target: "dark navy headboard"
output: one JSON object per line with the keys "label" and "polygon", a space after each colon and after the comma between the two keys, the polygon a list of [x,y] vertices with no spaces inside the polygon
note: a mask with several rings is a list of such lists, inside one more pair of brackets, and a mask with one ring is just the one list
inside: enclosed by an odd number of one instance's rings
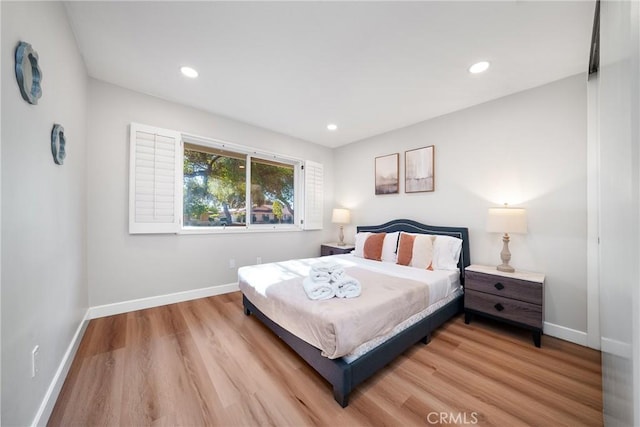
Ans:
{"label": "dark navy headboard", "polygon": [[464,283],[464,269],[471,264],[470,258],[469,239],[468,229],[464,227],[433,226],[420,223],[412,220],[404,219],[393,220],[381,225],[367,226],[357,226],[357,232],[390,232],[402,231],[412,233],[416,233],[438,235],[447,235],[459,238],[463,241],[462,248],[458,265],[460,269],[460,275],[462,283]]}

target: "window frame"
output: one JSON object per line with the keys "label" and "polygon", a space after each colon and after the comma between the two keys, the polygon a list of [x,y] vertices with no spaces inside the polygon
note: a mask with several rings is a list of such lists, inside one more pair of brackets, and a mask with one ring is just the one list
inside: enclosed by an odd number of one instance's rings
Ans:
{"label": "window frame", "polygon": [[[245,226],[184,226],[184,167],[180,167],[180,191],[177,196],[180,212],[180,216],[178,234],[217,234],[263,232],[301,231],[305,229],[303,220],[304,216],[304,169],[305,161],[301,159],[265,151],[216,139],[182,133],[180,165],[183,165],[185,144],[224,150],[245,156],[245,173],[246,191],[245,200],[246,222]],[[253,158],[285,164],[293,166],[294,172],[294,224],[251,224],[251,162]]]}

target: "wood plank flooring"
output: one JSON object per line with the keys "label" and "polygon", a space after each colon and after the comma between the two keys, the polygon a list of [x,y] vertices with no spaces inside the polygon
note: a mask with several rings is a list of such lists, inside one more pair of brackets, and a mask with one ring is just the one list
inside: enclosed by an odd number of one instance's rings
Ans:
{"label": "wood plank flooring", "polygon": [[331,387],[302,360],[256,319],[243,314],[240,292],[97,319],[90,322],[48,424],[52,426],[87,425],[123,426],[164,425],[196,426],[203,425],[240,426],[263,425],[290,426],[423,426],[427,425],[560,426],[596,426],[603,425],[600,356],[599,352],[546,336],[542,340],[542,348],[535,348],[528,332],[479,318],[467,326],[460,315],[435,332],[429,345],[418,344],[352,392],[349,406],[343,409],[333,400]]}

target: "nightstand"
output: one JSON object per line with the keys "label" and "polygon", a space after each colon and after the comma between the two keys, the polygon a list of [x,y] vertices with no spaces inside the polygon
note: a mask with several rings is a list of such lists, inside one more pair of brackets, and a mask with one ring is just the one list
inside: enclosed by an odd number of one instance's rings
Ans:
{"label": "nightstand", "polygon": [[324,256],[340,254],[345,254],[349,253],[354,250],[355,246],[352,244],[347,243],[343,246],[339,246],[335,241],[331,243],[325,243],[321,245],[321,256]]}
{"label": "nightstand", "polygon": [[492,318],[532,330],[534,345],[539,348],[543,327],[544,309],[543,305],[545,275],[537,273],[518,271],[511,273],[502,272],[493,267],[478,265],[471,265],[465,269],[465,294],[464,298],[465,324],[469,323],[474,314]]}

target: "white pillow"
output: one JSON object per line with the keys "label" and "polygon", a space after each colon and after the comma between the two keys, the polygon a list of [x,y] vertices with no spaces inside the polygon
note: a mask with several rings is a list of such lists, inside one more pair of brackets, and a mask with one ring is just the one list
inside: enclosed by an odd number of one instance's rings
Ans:
{"label": "white pillow", "polygon": [[438,235],[435,240],[433,251],[433,268],[437,270],[458,270],[458,263],[462,246],[462,240],[451,236]]}
{"label": "white pillow", "polygon": [[356,234],[355,239],[355,248],[352,255],[362,258],[364,258],[364,245],[366,241],[366,239],[373,233],[369,232],[360,232]]}
{"label": "white pillow", "polygon": [[397,259],[397,249],[399,234],[399,232],[394,232],[392,233],[387,233],[384,240],[383,244],[382,253],[382,261],[395,263]]}
{"label": "white pillow", "polygon": [[432,269],[433,249],[433,237],[435,236],[424,234],[416,234],[413,246],[412,255],[410,266],[425,269]]}

